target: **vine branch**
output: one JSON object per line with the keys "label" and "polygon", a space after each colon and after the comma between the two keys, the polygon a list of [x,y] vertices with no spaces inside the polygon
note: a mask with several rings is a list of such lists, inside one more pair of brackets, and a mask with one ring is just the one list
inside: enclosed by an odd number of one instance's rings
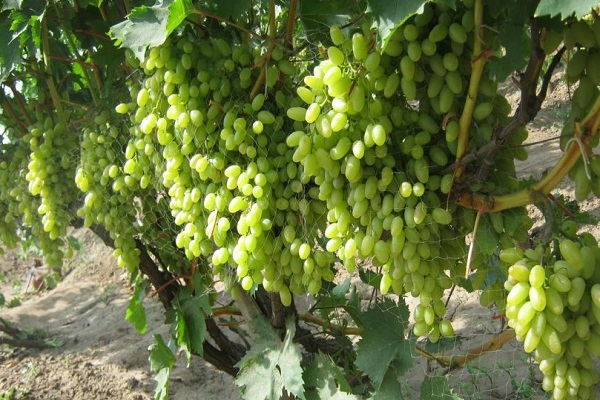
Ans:
{"label": "vine branch", "polygon": [[50,49],[48,33],[47,19],[43,17],[42,22],[41,37],[42,35],[42,49],[45,71],[45,80],[49,90],[53,104],[56,110],[59,119],[66,125],[66,119],[55,84],[52,78],[52,71],[50,59]]}
{"label": "vine branch", "polygon": [[482,56],[483,50],[483,43],[479,32],[482,28],[483,18],[483,9],[482,0],[476,0],[474,7],[474,28],[475,32],[474,39],[473,52],[475,59],[472,64],[472,70],[469,83],[468,94],[466,98],[463,110],[459,120],[460,129],[457,143],[456,158],[458,165],[455,172],[455,179],[460,177],[464,170],[464,166],[461,161],[466,152],[468,145],[468,137],[474,109],[477,98],[478,90],[481,77],[486,60],[486,57]]}
{"label": "vine branch", "polygon": [[485,196],[466,192],[461,194],[458,201],[463,207],[474,209],[479,209],[485,206],[490,206],[489,211],[494,212],[535,203],[539,198],[536,194],[536,192],[547,196],[568,173],[578,160],[582,150],[578,142],[580,141],[583,146],[587,148],[597,132],[600,125],[600,98],[598,98],[585,118],[580,122],[575,122],[574,134],[578,139],[570,142],[561,158],[551,170],[538,182],[523,190],[516,193],[494,197]]}

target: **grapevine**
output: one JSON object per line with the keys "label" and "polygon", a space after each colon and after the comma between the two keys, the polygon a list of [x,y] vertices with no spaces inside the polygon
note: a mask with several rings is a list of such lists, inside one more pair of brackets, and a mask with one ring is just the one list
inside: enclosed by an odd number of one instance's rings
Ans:
{"label": "grapevine", "polygon": [[[241,11],[203,1],[175,0],[142,7],[137,1],[92,5],[53,3],[38,8],[9,4],[1,12],[0,34],[11,38],[6,50],[0,50],[1,69],[0,240],[11,248],[28,235],[35,238],[48,264],[59,270],[72,251],[67,240],[69,226],[85,226],[101,236],[137,288],[127,315],[138,329],[145,330],[140,294],[147,279],[166,308],[172,327],[168,345],[160,338],[150,350],[154,372],[166,378],[175,360],[173,349],[202,357],[236,377],[246,398],[303,397],[315,389],[317,379],[304,372],[329,364],[331,386],[351,396],[376,396],[396,388],[415,336],[433,343],[456,336],[446,307],[456,286],[481,291],[481,303],[504,315],[511,330],[501,332],[498,342],[482,348],[494,349],[514,335],[545,376],[541,386],[555,398],[593,398],[598,377],[593,357],[599,357],[600,313],[600,249],[595,238],[545,209],[545,231],[535,242],[529,239],[533,221],[525,206],[559,203],[551,193],[567,175],[575,182],[575,201],[600,195],[600,158],[594,154],[600,123],[600,20],[596,3],[583,7],[570,1],[550,12],[547,0],[525,2],[523,9],[476,0],[422,2],[413,10],[376,0],[329,13],[314,1],[244,3]],[[539,180],[525,183],[517,179],[516,162],[527,158],[528,125],[542,108],[551,76],[562,65],[573,94],[560,139],[562,158]],[[340,276],[357,276],[373,287],[375,303],[364,311]],[[217,322],[224,315],[244,320],[257,345],[229,338]],[[249,377],[267,359],[275,388],[267,394]],[[382,338],[398,347],[375,369],[368,354]],[[511,74],[522,98],[514,111],[498,85]],[[473,351],[458,361],[431,354],[427,356],[453,369],[476,357]],[[387,332],[375,332],[373,321],[384,315],[393,319]],[[215,291],[220,284],[236,305],[220,306]],[[312,297],[317,304],[309,311],[297,309],[300,296]],[[417,298],[410,328],[404,297]],[[163,378],[156,398],[166,398],[169,383]],[[300,381],[287,376],[280,363],[288,362]],[[360,335],[358,344],[345,339],[346,335]]]}

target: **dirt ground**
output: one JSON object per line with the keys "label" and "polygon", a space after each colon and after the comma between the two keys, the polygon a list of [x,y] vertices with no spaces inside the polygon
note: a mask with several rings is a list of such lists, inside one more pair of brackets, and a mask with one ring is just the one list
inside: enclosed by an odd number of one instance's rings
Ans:
{"label": "dirt ground", "polygon": [[[116,266],[110,251],[89,232],[76,230],[75,235],[83,245],[83,250],[70,264],[72,270],[56,288],[25,295],[22,306],[0,309],[0,316],[22,327],[40,329],[56,342],[58,347],[41,351],[0,347],[0,395],[14,389],[13,399],[50,400],[76,399],[87,400],[115,399],[144,400],[152,398],[155,383],[149,370],[148,351],[154,333],[166,333],[163,310],[157,300],[148,298],[145,302],[149,332],[142,336],[123,318],[131,293],[126,274]],[[541,376],[527,355],[519,349],[519,344],[513,341],[507,344],[499,351],[490,353],[470,363],[464,368],[450,373],[451,387],[464,399],[505,399],[546,398],[540,389]],[[561,156],[557,138],[560,133],[558,121],[566,115],[569,91],[562,83],[561,74],[556,73],[545,108],[530,128],[531,155],[528,160],[519,164],[519,174],[539,177]],[[182,356],[172,374],[170,398],[176,400],[240,399],[240,395],[231,378],[196,357],[188,368]],[[501,330],[501,320],[494,318],[494,310],[481,307],[476,294],[458,291],[453,295],[449,310],[458,337],[446,350],[460,353],[487,340]],[[26,274],[32,260],[12,251],[0,258],[0,271],[3,275],[0,290],[8,300],[27,286]],[[415,354],[413,369],[405,376],[404,395],[406,399],[419,399],[419,389],[424,376],[440,367]],[[583,204],[585,209],[600,217],[599,199],[590,199]],[[508,82],[505,89],[512,104],[517,104],[518,96]],[[568,180],[559,186],[558,192],[568,195],[574,190]],[[599,237],[599,232],[596,226],[589,228]],[[552,138],[557,139],[534,144]]]}

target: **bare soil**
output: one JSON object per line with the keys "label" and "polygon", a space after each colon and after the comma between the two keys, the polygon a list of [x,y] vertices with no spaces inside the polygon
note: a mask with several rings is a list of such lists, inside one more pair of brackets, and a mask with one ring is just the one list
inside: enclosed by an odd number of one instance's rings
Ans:
{"label": "bare soil", "polygon": [[[139,334],[123,317],[132,291],[126,274],[116,266],[109,250],[89,232],[77,231],[73,233],[83,243],[84,249],[69,265],[70,273],[52,290],[22,292],[27,285],[27,271],[33,260],[11,251],[0,259],[0,271],[4,276],[0,289],[7,299],[19,295],[24,297],[22,306],[0,309],[0,316],[22,327],[41,330],[58,346],[45,350],[0,348],[0,395],[14,389],[13,399],[79,399],[91,400],[112,399],[147,400],[153,397],[155,383],[149,370],[148,349],[155,333],[166,333],[163,309],[154,297],[145,300],[149,331],[144,335]],[[452,388],[464,399],[547,399],[540,389],[541,375],[528,355],[521,350],[518,343],[513,340],[497,351],[488,353],[449,374]],[[520,175],[538,177],[552,167],[561,154],[559,146],[560,122],[568,112],[569,89],[564,85],[560,71],[555,74],[544,110],[530,126],[530,136],[527,141],[531,150],[529,159],[517,165]],[[449,310],[457,335],[454,341],[430,350],[437,352],[460,354],[488,340],[501,331],[503,326],[494,309],[480,306],[477,293],[470,294],[460,290],[453,294]],[[240,395],[230,376],[216,370],[199,358],[194,359],[188,368],[182,356],[172,374],[169,398],[177,400],[200,399],[239,399]],[[405,377],[403,395],[408,399],[420,399],[420,386],[425,376],[439,371],[441,367],[414,353],[414,367]],[[593,198],[583,203],[584,209],[600,217],[600,200]],[[512,105],[518,104],[518,95],[509,80],[504,88]],[[573,193],[573,184],[566,180],[557,189],[557,193],[569,196]],[[357,282],[366,299],[370,289]],[[587,228],[600,238],[597,225]],[[412,308],[415,304],[407,299]]]}
{"label": "bare soil", "polygon": [[[156,298],[147,298],[145,302],[149,331],[142,336],[124,318],[131,292],[126,273],[116,265],[110,251],[89,231],[78,231],[74,233],[85,246],[85,250],[71,264],[73,269],[55,289],[26,295],[21,306],[0,310],[0,316],[24,328],[40,329],[51,339],[59,341],[56,348],[44,350],[0,348],[0,394],[14,388],[14,399],[49,400],[77,399],[84,400],[118,399],[131,400],[148,400],[153,398],[155,383],[149,369],[148,348],[153,342],[153,334],[166,334],[168,330],[164,323],[164,310]],[[196,357],[187,369],[185,357],[181,357],[172,373],[170,389],[171,399],[239,399],[239,394],[230,377]],[[7,253],[0,261],[0,271],[5,274],[3,289],[23,280],[22,287],[26,286],[26,271],[31,262],[13,253]]]}

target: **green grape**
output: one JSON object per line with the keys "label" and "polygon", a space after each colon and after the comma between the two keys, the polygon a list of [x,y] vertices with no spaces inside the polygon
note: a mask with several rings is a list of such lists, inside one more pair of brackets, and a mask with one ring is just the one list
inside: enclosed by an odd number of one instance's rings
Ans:
{"label": "green grape", "polygon": [[442,24],[437,24],[430,30],[428,38],[431,42],[436,43],[440,42],[446,38],[448,34],[448,28],[446,25]]}
{"label": "green grape", "polygon": [[452,41],[459,43],[465,43],[467,39],[467,34],[465,29],[461,24],[457,23],[453,23],[449,26],[448,30],[448,34],[450,37]]}

